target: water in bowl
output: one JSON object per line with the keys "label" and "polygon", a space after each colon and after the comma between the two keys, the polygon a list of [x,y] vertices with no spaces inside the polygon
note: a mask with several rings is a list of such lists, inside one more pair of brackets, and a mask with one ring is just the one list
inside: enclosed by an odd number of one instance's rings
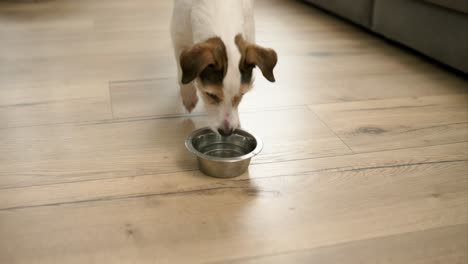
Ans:
{"label": "water in bowl", "polygon": [[213,132],[214,133],[204,134],[194,138],[193,143],[194,147],[200,152],[204,154],[212,157],[223,158],[233,158],[242,156],[247,154],[254,150],[256,146],[255,140],[244,135],[236,133],[228,137],[224,137]]}

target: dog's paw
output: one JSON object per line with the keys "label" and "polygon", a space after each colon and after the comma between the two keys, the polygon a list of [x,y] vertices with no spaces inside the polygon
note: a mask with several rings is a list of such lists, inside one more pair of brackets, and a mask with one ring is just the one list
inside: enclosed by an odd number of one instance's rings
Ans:
{"label": "dog's paw", "polygon": [[182,98],[183,104],[186,110],[190,113],[194,110],[198,102],[198,98],[195,94],[195,96],[191,96],[187,98]]}

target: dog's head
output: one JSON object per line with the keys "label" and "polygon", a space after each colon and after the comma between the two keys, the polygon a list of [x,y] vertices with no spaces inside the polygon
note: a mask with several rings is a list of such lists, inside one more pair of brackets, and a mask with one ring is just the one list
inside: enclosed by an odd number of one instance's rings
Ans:
{"label": "dog's head", "polygon": [[238,114],[238,106],[241,101],[243,96],[252,88],[253,82],[253,70],[257,65],[265,78],[271,82],[275,81],[273,70],[277,62],[277,55],[275,51],[271,49],[267,49],[246,41],[241,35],[237,35],[232,41],[232,43],[225,43],[218,37],[212,38],[183,51],[180,57],[180,63],[182,70],[182,83],[185,84],[195,81],[204,101],[207,111],[212,121],[211,127],[223,135],[230,135],[232,131],[240,126]]}

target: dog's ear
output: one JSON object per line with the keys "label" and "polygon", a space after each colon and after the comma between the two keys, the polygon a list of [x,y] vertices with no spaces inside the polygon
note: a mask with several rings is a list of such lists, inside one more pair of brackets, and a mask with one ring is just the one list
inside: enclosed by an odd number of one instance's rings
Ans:
{"label": "dog's ear", "polygon": [[258,65],[264,77],[271,82],[275,82],[275,79],[273,71],[277,63],[277,56],[276,52],[272,49],[264,48],[246,41],[241,34],[240,34],[235,37],[235,42],[242,56],[240,68],[248,69]]}
{"label": "dog's ear", "polygon": [[182,83],[187,84],[191,82],[201,74],[208,66],[212,67],[217,70],[223,70],[227,63],[227,58],[225,46],[221,39],[219,37],[215,37],[195,45],[189,49],[182,51],[180,58],[180,63],[182,71]]}

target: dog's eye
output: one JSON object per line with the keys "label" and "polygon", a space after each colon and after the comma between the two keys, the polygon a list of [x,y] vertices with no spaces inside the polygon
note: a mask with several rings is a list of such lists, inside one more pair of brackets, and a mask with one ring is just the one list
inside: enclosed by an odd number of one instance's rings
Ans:
{"label": "dog's eye", "polygon": [[217,95],[210,93],[206,92],[205,94],[216,103],[220,103],[221,101],[221,100]]}

